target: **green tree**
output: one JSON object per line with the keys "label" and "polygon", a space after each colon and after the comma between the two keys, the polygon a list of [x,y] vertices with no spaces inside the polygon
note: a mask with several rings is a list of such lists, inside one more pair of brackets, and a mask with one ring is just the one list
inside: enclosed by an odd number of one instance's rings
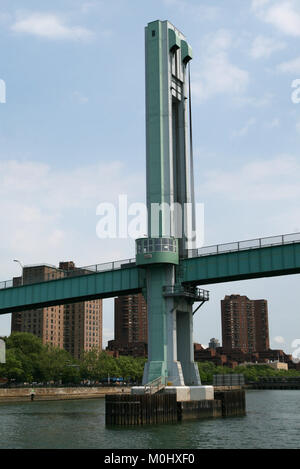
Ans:
{"label": "green tree", "polygon": [[128,380],[140,382],[142,379],[144,367],[146,359],[142,358],[134,358],[130,356],[120,356],[117,360],[120,372],[120,376],[124,378],[127,382]]}
{"label": "green tree", "polygon": [[84,353],[80,361],[80,375],[82,379],[86,379],[95,380],[99,379],[99,375],[98,364],[99,354],[97,350],[91,350],[93,351],[84,352]]}
{"label": "green tree", "polygon": [[0,364],[0,376],[4,378],[6,378],[10,380],[15,380],[18,382],[25,381],[26,377],[23,369],[21,360],[18,359],[16,352],[14,349],[8,349],[6,353],[6,363],[4,364]]}
{"label": "green tree", "polygon": [[44,347],[41,340],[37,337],[32,334],[28,333],[14,333],[6,339],[7,352],[8,356],[12,353],[14,357],[21,365],[20,367],[23,371],[22,375],[16,375],[15,379],[17,380],[30,381],[34,380],[38,370],[39,362],[44,352]]}
{"label": "green tree", "polygon": [[107,354],[106,352],[102,352],[99,356],[98,368],[99,372],[99,378],[100,380],[105,378],[120,377],[121,370],[119,368],[117,359],[112,356]]}
{"label": "green tree", "polygon": [[[39,364],[38,373],[40,381],[50,381],[52,380],[56,382],[61,381],[64,383],[67,382],[72,382],[72,375],[78,382],[80,378],[78,368],[72,366],[76,364],[69,353],[65,350],[47,345],[45,348],[45,352],[41,358]],[[73,369],[73,371],[70,370],[71,366]]]}
{"label": "green tree", "polygon": [[30,333],[14,333],[6,339],[7,352],[6,353],[7,358],[6,363],[0,366],[0,375],[19,382],[29,382],[36,381],[41,382],[67,380],[71,379],[76,382],[80,380],[79,370],[74,367],[70,371],[70,365],[76,364],[71,356],[67,351],[47,345],[43,344],[40,338]]}

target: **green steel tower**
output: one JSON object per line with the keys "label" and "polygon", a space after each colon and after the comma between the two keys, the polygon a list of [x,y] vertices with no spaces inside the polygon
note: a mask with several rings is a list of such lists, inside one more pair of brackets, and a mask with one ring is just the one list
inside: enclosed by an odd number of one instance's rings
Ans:
{"label": "green steel tower", "polygon": [[189,100],[189,62],[192,58],[192,51],[183,34],[167,21],[156,21],[148,24],[145,31],[146,55],[146,138],[148,237],[136,240],[136,262],[139,267],[145,267],[148,315],[148,361],[144,369],[143,385],[161,377],[164,383],[179,386],[189,385],[197,386],[201,384],[198,370],[193,357],[193,303],[198,300],[196,290],[184,288],[180,280],[180,259],[186,256],[187,250],[193,248],[195,243],[195,227],[192,149],[190,143]]}

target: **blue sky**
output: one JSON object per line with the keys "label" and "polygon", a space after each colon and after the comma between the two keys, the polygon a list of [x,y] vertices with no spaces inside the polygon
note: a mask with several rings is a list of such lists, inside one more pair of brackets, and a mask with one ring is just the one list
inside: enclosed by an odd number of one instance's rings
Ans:
{"label": "blue sky", "polygon": [[[57,264],[61,260],[74,260],[78,266],[131,257],[135,254],[132,240],[99,240],[96,235],[96,207],[100,202],[117,201],[118,194],[127,194],[129,201],[145,201],[144,28],[149,21],[168,19],[185,34],[193,48],[192,77],[196,200],[205,205],[205,245],[300,231],[300,160],[298,151],[300,140],[300,105],[292,102],[292,81],[300,77],[300,4],[295,0],[151,0],[145,3],[138,0],[75,0],[23,1],[0,0],[0,79],[5,81],[7,90],[6,103],[0,103],[0,205],[1,211],[0,278],[4,280],[18,274],[18,267],[11,259],[18,258],[26,264],[43,263]],[[202,308],[195,318],[195,340],[206,345],[212,336],[221,339],[220,318],[220,301],[225,294],[238,293],[254,298],[266,298],[269,302],[270,334],[272,347],[292,352],[291,342],[300,336],[298,276],[240,282],[210,287],[211,303]],[[104,315],[105,340],[113,337],[112,300],[106,300]],[[0,335],[10,333],[10,316],[2,316],[0,320]]]}

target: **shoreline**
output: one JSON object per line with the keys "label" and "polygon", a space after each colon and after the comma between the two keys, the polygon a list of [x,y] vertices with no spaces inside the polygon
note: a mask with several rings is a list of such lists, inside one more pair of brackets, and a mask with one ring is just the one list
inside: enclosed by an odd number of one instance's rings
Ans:
{"label": "shoreline", "polygon": [[123,387],[92,387],[88,388],[80,387],[42,388],[10,388],[0,389],[0,403],[15,402],[26,402],[31,401],[31,390],[34,389],[34,401],[45,401],[64,400],[87,399],[105,398],[105,394],[130,394],[131,390],[131,387]]}
{"label": "shoreline", "polygon": [[[31,401],[31,390],[34,389],[34,401],[46,401],[67,400],[90,399],[104,399],[106,394],[117,394],[122,395],[127,394],[131,394],[131,387],[121,387],[68,387],[46,388],[10,388],[0,389],[0,403],[19,402],[27,402]],[[223,391],[243,389],[246,391],[249,390],[299,390],[299,386],[298,388],[291,386],[271,386],[265,387],[249,385],[243,386],[215,386],[215,391]]]}

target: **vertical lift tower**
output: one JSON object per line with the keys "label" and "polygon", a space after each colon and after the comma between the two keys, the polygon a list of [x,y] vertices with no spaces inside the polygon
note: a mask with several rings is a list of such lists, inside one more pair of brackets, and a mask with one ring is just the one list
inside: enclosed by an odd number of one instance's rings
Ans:
{"label": "vertical lift tower", "polygon": [[181,282],[181,272],[180,259],[187,256],[187,251],[195,246],[195,219],[194,180],[191,141],[191,124],[189,116],[189,63],[192,58],[192,50],[182,33],[167,21],[156,21],[148,24],[145,30],[146,56],[146,138],[148,237],[136,240],[136,265],[145,269],[148,316],[148,361],[145,367],[143,379],[144,385],[160,378],[163,384],[171,386],[192,386],[199,387],[201,383],[198,368],[194,361],[193,338],[193,305],[195,301],[205,301],[198,289],[184,286]]}

